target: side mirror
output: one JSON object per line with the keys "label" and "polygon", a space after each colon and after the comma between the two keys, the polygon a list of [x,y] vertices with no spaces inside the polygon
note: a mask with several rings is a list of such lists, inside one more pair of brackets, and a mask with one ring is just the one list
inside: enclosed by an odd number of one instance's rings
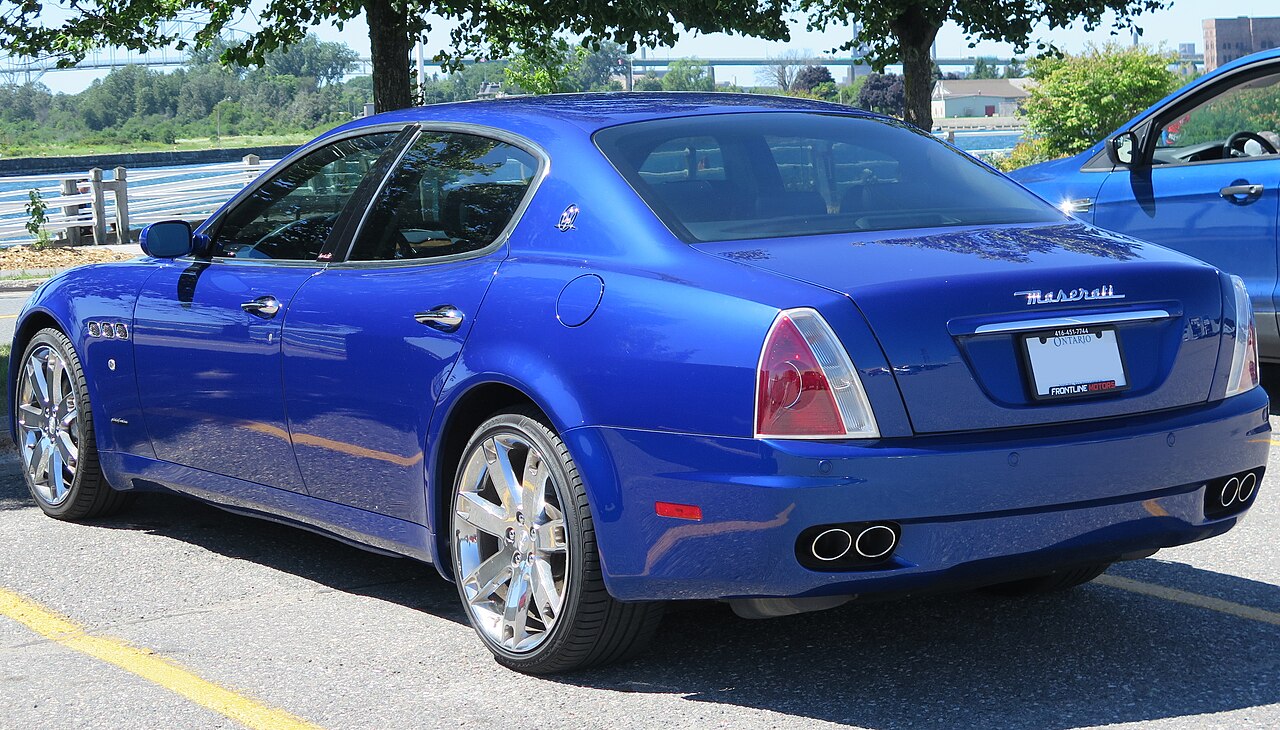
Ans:
{"label": "side mirror", "polygon": [[193,248],[192,231],[190,224],[184,221],[163,221],[148,225],[143,228],[140,237],[140,244],[144,252],[149,256],[160,258],[175,258],[191,253]]}
{"label": "side mirror", "polygon": [[1138,144],[1137,135],[1130,131],[1115,136],[1106,141],[1106,150],[1112,165],[1119,165],[1132,166],[1137,156]]}

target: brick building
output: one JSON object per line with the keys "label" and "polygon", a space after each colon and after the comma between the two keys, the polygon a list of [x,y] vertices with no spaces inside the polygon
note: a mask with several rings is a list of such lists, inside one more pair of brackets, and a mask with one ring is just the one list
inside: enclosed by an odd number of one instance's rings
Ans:
{"label": "brick building", "polygon": [[1203,19],[1205,71],[1210,71],[1224,64],[1255,52],[1280,47],[1280,18],[1260,18],[1239,17],[1233,18]]}

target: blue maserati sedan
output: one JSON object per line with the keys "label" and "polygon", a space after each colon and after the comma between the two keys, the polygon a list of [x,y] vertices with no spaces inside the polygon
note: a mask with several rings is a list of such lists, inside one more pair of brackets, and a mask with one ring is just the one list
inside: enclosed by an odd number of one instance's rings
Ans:
{"label": "blue maserati sedan", "polygon": [[35,503],[52,518],[82,521],[121,510],[138,491],[167,490],[435,565],[456,587],[476,634],[502,665],[533,674],[570,670],[630,657],[654,634],[666,601],[724,599],[742,616],[760,618],[829,607],[852,599],[987,587],[1016,594],[1084,584],[1114,563],[1227,532],[1256,500],[1268,448],[1267,396],[1258,386],[1255,322],[1242,281],[1190,257],[1076,221],[978,161],[900,122],[825,103],[731,94],[612,94],[516,98],[433,106],[370,117],[333,130],[287,157],[193,232],[184,222],[155,223],[143,233],[144,258],[71,270],[44,283],[21,313],[12,347],[11,426]]}

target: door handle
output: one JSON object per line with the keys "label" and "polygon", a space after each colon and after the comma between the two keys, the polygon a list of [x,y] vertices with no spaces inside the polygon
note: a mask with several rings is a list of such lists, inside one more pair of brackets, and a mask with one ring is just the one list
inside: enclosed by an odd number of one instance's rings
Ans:
{"label": "door handle", "polygon": [[443,332],[454,332],[460,327],[465,318],[464,314],[453,305],[441,305],[431,309],[414,315],[415,321]]}
{"label": "door handle", "polygon": [[279,312],[281,305],[279,301],[276,297],[270,295],[266,295],[251,301],[242,303],[240,306],[244,311],[264,319],[268,319],[274,316]]}
{"label": "door handle", "polygon": [[1231,200],[1239,196],[1256,197],[1261,195],[1265,187],[1261,184],[1234,184],[1229,186],[1221,188],[1219,192],[1221,196],[1226,199]]}

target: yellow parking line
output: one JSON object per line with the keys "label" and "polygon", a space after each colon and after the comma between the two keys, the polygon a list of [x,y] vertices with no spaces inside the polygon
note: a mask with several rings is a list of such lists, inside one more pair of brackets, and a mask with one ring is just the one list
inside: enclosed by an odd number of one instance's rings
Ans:
{"label": "yellow parking line", "polygon": [[0,614],[16,621],[53,642],[111,664],[152,682],[193,702],[256,730],[319,730],[317,726],[285,711],[271,708],[255,700],[206,680],[165,658],[117,639],[89,634],[85,628],[46,609],[25,597],[0,588]]}
{"label": "yellow parking line", "polygon": [[1197,607],[1280,627],[1280,614],[1262,609],[1221,599],[1104,573],[1093,582],[1106,586]]}
{"label": "yellow parking line", "polygon": [[19,315],[13,314],[9,315],[0,315],[0,319],[14,319]]}

